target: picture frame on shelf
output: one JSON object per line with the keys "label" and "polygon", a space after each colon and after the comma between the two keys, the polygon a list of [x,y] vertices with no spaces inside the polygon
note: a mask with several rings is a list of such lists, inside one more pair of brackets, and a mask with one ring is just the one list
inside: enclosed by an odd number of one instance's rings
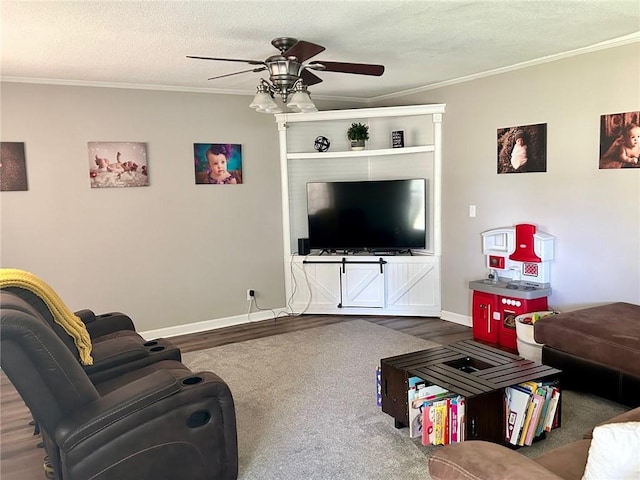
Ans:
{"label": "picture frame on shelf", "polygon": [[404,140],[404,131],[402,130],[395,130],[397,131],[392,131],[392,148],[404,148],[405,145]]}

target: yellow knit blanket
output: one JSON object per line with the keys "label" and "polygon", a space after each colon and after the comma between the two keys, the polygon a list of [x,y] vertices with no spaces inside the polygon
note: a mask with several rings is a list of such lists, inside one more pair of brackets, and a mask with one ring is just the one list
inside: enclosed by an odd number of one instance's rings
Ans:
{"label": "yellow knit blanket", "polygon": [[93,360],[91,354],[92,347],[90,337],[85,325],[63,302],[57,294],[48,284],[38,277],[31,273],[20,269],[2,268],[0,271],[0,288],[9,287],[19,287],[30,291],[38,296],[45,302],[51,313],[56,323],[60,325],[73,339],[79,353],[81,363],[84,365],[93,365]]}

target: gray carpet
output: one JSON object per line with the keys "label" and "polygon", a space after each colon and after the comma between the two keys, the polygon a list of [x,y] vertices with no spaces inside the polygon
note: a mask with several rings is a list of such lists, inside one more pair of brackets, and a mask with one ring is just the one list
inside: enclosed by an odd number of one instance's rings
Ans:
{"label": "gray carpet", "polygon": [[[381,358],[432,347],[436,344],[362,320],[357,320],[183,354],[183,362],[193,370],[210,370],[221,376],[229,385],[234,396],[238,427],[239,461],[239,479],[244,480],[355,479],[359,480],[392,479],[429,479],[426,460],[435,447],[423,447],[418,439],[408,439],[408,429],[395,429],[393,419],[375,406],[375,369]],[[570,392],[563,392],[563,427],[551,432],[546,439],[518,451],[529,456],[536,456],[543,451],[582,437],[587,428],[627,409],[612,402]]]}

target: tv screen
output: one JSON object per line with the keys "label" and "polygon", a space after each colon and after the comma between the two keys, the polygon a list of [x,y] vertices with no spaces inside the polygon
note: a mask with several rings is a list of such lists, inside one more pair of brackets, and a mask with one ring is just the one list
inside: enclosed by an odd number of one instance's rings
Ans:
{"label": "tv screen", "polygon": [[310,248],[328,250],[334,249],[355,250],[394,250],[423,249],[426,245],[426,179],[407,179],[403,180],[329,182],[313,182],[307,184],[307,205]]}

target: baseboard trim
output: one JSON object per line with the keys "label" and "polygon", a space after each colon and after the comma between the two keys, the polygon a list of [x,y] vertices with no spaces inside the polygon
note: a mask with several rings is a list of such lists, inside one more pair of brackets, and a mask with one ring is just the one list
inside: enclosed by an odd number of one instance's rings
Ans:
{"label": "baseboard trim", "polygon": [[159,338],[167,338],[181,335],[197,333],[216,329],[259,321],[268,320],[274,318],[274,315],[281,316],[289,311],[284,308],[279,308],[267,311],[253,312],[249,315],[245,314],[215,319],[163,328],[140,332],[139,333],[145,340],[149,340]]}
{"label": "baseboard trim", "polygon": [[[266,311],[254,312],[249,315],[245,314],[209,320],[187,324],[139,332],[140,335],[147,340],[158,338],[168,338],[183,335],[203,332],[231,326],[272,319],[275,315],[270,311]],[[441,319],[465,326],[472,327],[471,317],[442,310],[439,315]],[[282,316],[290,311],[285,308],[272,309],[276,316]],[[400,315],[396,311],[396,315]]]}
{"label": "baseboard trim", "polygon": [[471,317],[454,313],[452,312],[448,312],[443,310],[441,313],[441,319],[465,326],[472,327],[472,321]]}

